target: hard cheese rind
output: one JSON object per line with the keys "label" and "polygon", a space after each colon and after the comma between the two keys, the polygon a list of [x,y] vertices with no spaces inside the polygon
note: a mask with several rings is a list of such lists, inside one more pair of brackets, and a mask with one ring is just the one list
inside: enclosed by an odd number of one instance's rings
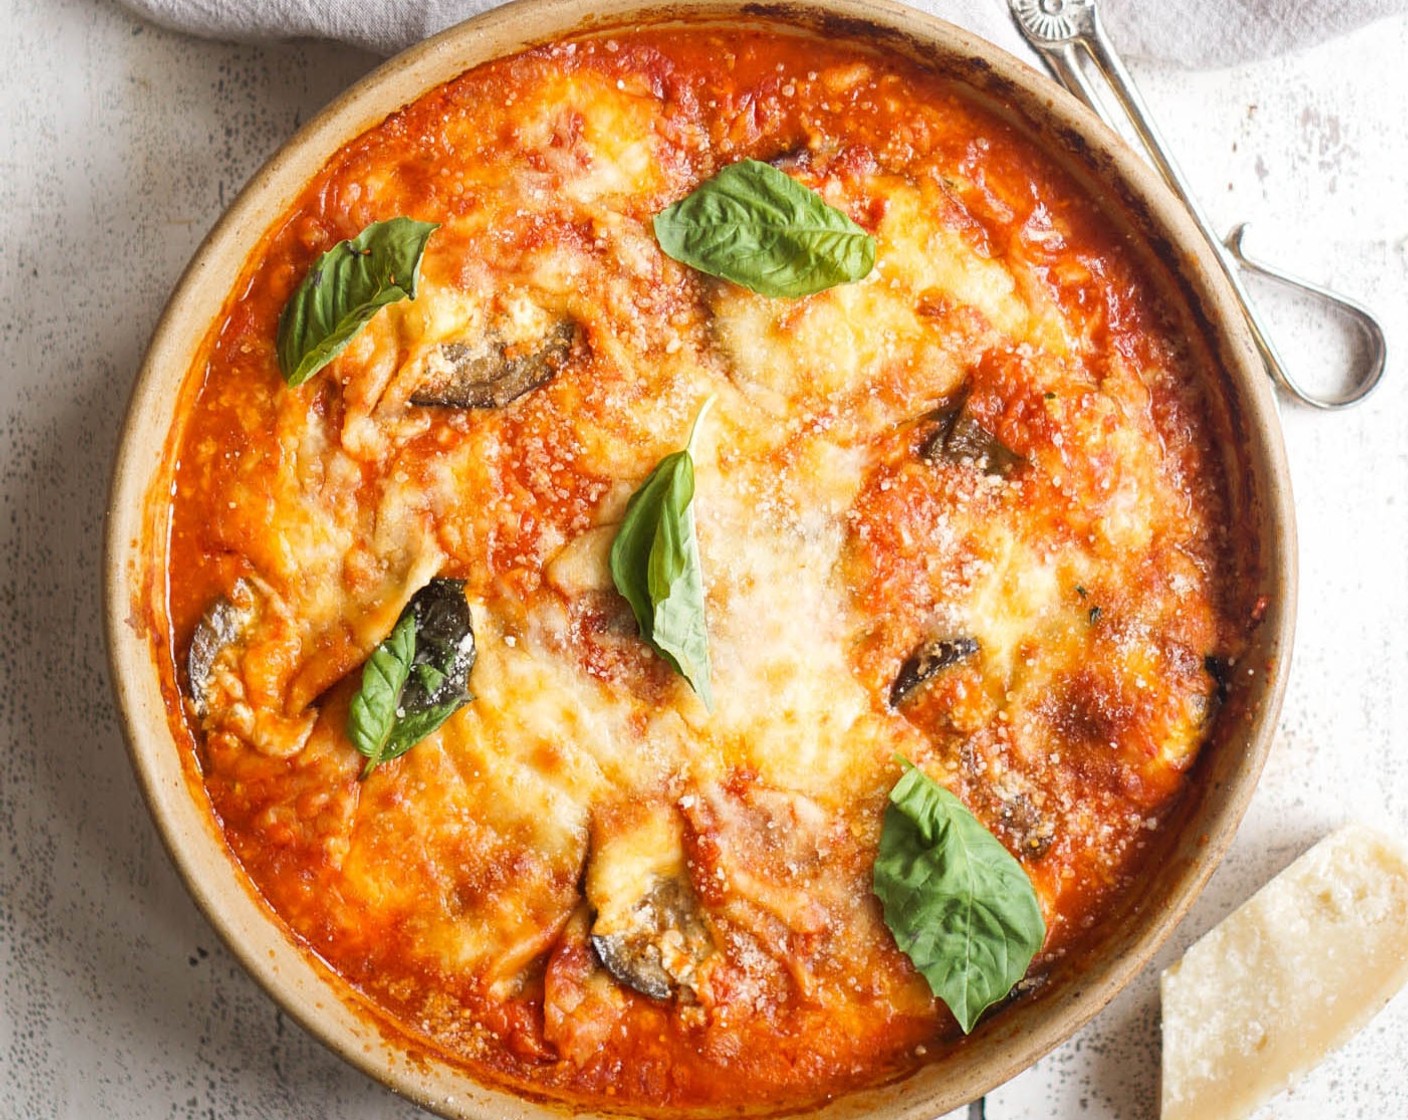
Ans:
{"label": "hard cheese rind", "polygon": [[1321,841],[1199,941],[1162,977],[1163,1041],[1162,1120],[1233,1120],[1246,1116],[1350,1038],[1408,981],[1408,852],[1364,826],[1350,825]]}

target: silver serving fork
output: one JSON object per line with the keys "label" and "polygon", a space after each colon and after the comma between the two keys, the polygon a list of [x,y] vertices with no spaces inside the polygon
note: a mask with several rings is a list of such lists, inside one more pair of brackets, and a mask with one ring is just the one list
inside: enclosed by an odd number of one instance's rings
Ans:
{"label": "silver serving fork", "polygon": [[[1101,22],[1096,0],[1009,0],[1010,11],[1025,38],[1041,55],[1057,80],[1114,127],[1081,60],[1081,51],[1108,86],[1160,175],[1186,206],[1208,242],[1239,301],[1257,347],[1275,384],[1300,402],[1325,411],[1345,408],[1364,400],[1380,382],[1387,362],[1387,345],[1382,327],[1368,309],[1354,300],[1249,257],[1242,246],[1246,223],[1237,225],[1223,240],[1218,238],[1163,141],[1129,73],[1111,45]],[[1366,342],[1366,361],[1348,389],[1337,397],[1321,397],[1303,388],[1290,376],[1254,307],[1242,279],[1241,270],[1259,274],[1330,306],[1358,327]]]}

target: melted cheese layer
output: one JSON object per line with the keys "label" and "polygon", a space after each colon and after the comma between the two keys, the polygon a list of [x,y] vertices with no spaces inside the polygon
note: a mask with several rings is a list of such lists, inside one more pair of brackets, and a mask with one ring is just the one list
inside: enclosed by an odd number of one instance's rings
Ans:
{"label": "melted cheese layer", "polygon": [[[868,886],[884,801],[903,755],[952,788],[1022,861],[1036,884],[1050,932],[1036,979],[1126,892],[1215,715],[1214,665],[1239,653],[1246,623],[1229,609],[1244,547],[1230,535],[1201,347],[1091,201],[1013,130],[972,107],[948,80],[847,41],[680,29],[584,38],[483,67],[426,96],[337,153],[247,265],[198,370],[205,383],[179,453],[169,576],[175,648],[183,652],[210,602],[244,595],[250,621],[219,662],[204,716],[183,710],[211,801],[237,858],[291,929],[365,996],[376,1014],[482,1075],[575,1103],[697,1112],[796,1108],[896,1076],[947,1050],[956,1027],[891,941]],[[865,280],[797,300],[769,300],[663,257],[649,219],[724,165],[744,157],[774,160],[876,236],[877,265]],[[628,497],[663,456],[679,449],[705,398],[718,399],[698,441],[696,505],[716,703],[711,713],[642,641],[605,561]],[[478,643],[472,701],[425,741],[365,780],[343,727],[362,663],[416,590],[436,575],[465,580]],[[423,260],[420,297],[383,310],[326,370],[297,391],[281,385],[273,345],[279,309],[317,254],[371,222],[401,214],[440,223]],[[457,348],[521,354],[570,323],[570,356],[545,382],[504,407],[470,410],[412,403],[427,368],[452,365]],[[591,939],[598,916],[656,963],[667,998],[621,982]],[[963,638],[977,650],[900,695],[901,667],[930,642]],[[956,417],[1011,456],[1001,471],[939,438]]]}

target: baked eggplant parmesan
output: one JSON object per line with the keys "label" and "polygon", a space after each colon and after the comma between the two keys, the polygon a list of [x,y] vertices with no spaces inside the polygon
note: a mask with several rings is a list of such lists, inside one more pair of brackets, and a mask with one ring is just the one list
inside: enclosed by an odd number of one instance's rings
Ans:
{"label": "baked eggplant parmesan", "polygon": [[1157,262],[1019,127],[976,106],[960,83],[865,42],[771,28],[645,27],[558,41],[470,71],[406,106],[337,152],[239,268],[186,387],[188,406],[173,438],[165,633],[169,716],[234,858],[295,939],[329,965],[377,1021],[488,1082],[578,1106],[683,1114],[790,1111],[902,1076],[954,1047],[982,1014],[1033,989],[1128,899],[1210,733],[1255,619],[1243,596],[1255,549],[1237,529],[1210,356]]}

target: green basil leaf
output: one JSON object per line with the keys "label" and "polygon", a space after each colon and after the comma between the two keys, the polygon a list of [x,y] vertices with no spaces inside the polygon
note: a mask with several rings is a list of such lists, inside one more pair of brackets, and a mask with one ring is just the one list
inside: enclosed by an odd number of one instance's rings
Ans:
{"label": "green basil leaf", "polygon": [[387,743],[382,761],[388,761],[399,757],[436,730],[467,701],[468,697],[462,700],[445,703],[418,710],[406,710],[405,715],[399,719]]}
{"label": "green basil leaf", "polygon": [[610,552],[610,568],[615,586],[631,605],[642,637],[688,682],[710,711],[713,703],[702,568],[693,512],[695,481],[692,447],[699,425],[712,402],[712,397],[699,412],[687,448],[664,457],[632,496]]}
{"label": "green basil leaf", "polygon": [[629,500],[625,514],[612,544],[609,563],[615,587],[630,603],[642,637],[650,642],[654,626],[654,603],[650,595],[648,574],[651,554],[675,471],[679,469],[686,452],[680,451],[663,458]]}
{"label": "green basil leaf", "polygon": [[929,983],[932,993],[947,1004],[965,1033],[969,1033],[984,1010],[1005,997],[1022,977],[1045,939],[1045,927],[1035,889],[1019,863],[953,794],[911,766],[891,791],[873,874],[873,888],[882,905],[884,919],[899,946]]}
{"label": "green basil leaf", "polygon": [[391,634],[378,645],[364,667],[361,687],[349,706],[347,734],[357,751],[368,759],[362,773],[364,779],[383,760],[386,745],[395,727],[401,694],[415,656],[415,620],[404,611]]}
{"label": "green basil leaf", "polygon": [[471,698],[467,682],[477,654],[471,620],[462,580],[436,578],[415,594],[401,614],[390,636],[376,648],[364,669],[362,686],[349,708],[348,735],[358,751],[369,759],[361,776],[366,777],[382,762],[397,758],[434,731]]}
{"label": "green basil leaf", "polygon": [[416,655],[400,699],[400,715],[388,740],[385,759],[397,758],[441,726],[452,714],[472,698],[467,682],[477,654],[470,615],[462,580],[437,578],[415,595],[406,609],[416,621]]}
{"label": "green basil leaf", "polygon": [[876,258],[876,240],[810,189],[768,164],[746,159],[725,168],[686,197],[655,216],[652,226],[664,253],[705,273],[737,283],[766,296],[803,296],[867,276]]}
{"label": "green basil leaf", "polygon": [[428,238],[438,225],[399,217],[367,226],[355,239],[341,242],[318,258],[284,309],[278,323],[277,348],[280,365],[287,385],[297,387],[337,356],[380,308],[405,298],[415,299],[421,258]]}

